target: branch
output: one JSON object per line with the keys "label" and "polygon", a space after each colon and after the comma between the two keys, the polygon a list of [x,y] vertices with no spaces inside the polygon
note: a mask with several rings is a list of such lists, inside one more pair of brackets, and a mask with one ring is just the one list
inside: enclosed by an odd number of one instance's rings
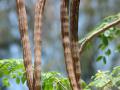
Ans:
{"label": "branch", "polygon": [[34,21],[35,19],[34,24],[34,73],[33,88],[35,90],[41,90],[41,84],[40,86],[41,80],[41,45],[42,41],[41,36],[42,30],[41,26],[42,28],[42,21],[44,9],[46,1],[47,0],[38,0],[36,3],[35,8],[35,12]]}
{"label": "branch", "polygon": [[87,43],[93,39],[95,37],[108,30],[110,30],[108,29],[119,24],[120,22],[120,18],[111,23],[106,25],[102,28],[99,29],[99,30],[92,34],[88,37],[84,38],[84,39],[81,43],[80,41],[80,45],[79,54],[81,55],[83,51],[83,50]]}
{"label": "branch", "polygon": [[33,90],[33,72],[32,68],[33,70],[32,65],[32,57],[31,53],[30,44],[28,33],[28,27],[27,18],[25,5],[24,0],[16,0],[17,11],[18,17],[18,22],[19,30],[21,38],[22,45],[23,49],[23,55],[24,65],[26,72],[26,77],[29,90]]}
{"label": "branch", "polygon": [[74,70],[76,79],[78,86],[79,89],[81,90],[81,86],[79,82],[79,81],[81,77],[81,68],[80,63],[79,50],[78,39],[79,41],[78,34],[78,24],[79,14],[79,10],[80,0],[71,0],[70,7],[70,37],[71,49],[73,64]]}

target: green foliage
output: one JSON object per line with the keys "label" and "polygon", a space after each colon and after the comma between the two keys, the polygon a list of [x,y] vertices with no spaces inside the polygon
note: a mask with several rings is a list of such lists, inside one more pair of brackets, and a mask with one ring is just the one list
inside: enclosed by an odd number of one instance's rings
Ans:
{"label": "green foliage", "polygon": [[[10,79],[14,79],[18,85],[19,83],[20,85],[20,82],[24,84],[26,81],[25,72],[23,64],[23,61],[22,60],[8,59],[9,60],[5,59],[7,60],[0,60],[0,76],[2,79],[3,85],[7,87],[10,86],[10,82],[9,81]],[[50,72],[46,73],[42,73],[42,86],[43,90],[71,90],[69,82],[69,80],[61,75],[60,73],[54,72]]]}
{"label": "green foliage", "polygon": [[[115,33],[120,31],[120,29],[116,27],[113,28],[110,28],[110,30],[106,31],[103,33],[99,35],[99,38],[100,42],[98,46],[98,50],[99,49],[103,52],[104,56],[105,59],[107,57],[105,56],[110,56],[112,52],[112,51],[109,47],[108,49],[108,44],[109,46],[111,42],[116,39],[119,38],[120,34],[120,33],[116,33],[118,34]],[[120,48],[119,50],[119,45],[116,45],[116,51],[119,52]],[[101,56],[101,55],[100,54],[100,56]],[[99,57],[99,56],[98,55],[98,57]]]}
{"label": "green foliage", "polygon": [[[103,60],[105,61],[104,64],[106,61],[106,56],[110,56],[112,52],[112,51],[109,47],[108,49],[108,44],[109,46],[111,42],[116,39],[119,38],[120,34],[120,28],[116,26],[109,28],[108,30],[102,33],[100,33],[99,37],[98,35],[100,42],[98,46],[98,47],[102,52],[103,50],[104,56]],[[110,20],[114,20],[112,21],[119,19],[120,18],[120,14],[116,14],[118,15],[110,16],[108,17],[103,20],[103,24],[105,20],[105,22],[113,22]],[[116,51],[120,52],[119,51],[119,45],[116,46]]]}
{"label": "green foliage", "polygon": [[[103,30],[106,26],[110,25],[111,23],[117,21],[118,19],[120,19],[120,13],[117,14],[116,15],[112,15],[105,18],[102,20],[100,24],[96,25],[95,29],[94,29],[83,38],[81,40],[79,40],[79,42],[80,44],[83,43],[85,40],[95,36],[99,36],[101,33],[103,34],[103,32],[105,33],[105,36],[108,36],[111,35],[111,33],[112,31],[117,32],[116,34],[120,34],[120,31],[119,31],[120,29],[119,28],[110,27],[109,30],[107,30],[107,31],[106,30]],[[116,29],[117,31],[114,31]],[[118,29],[118,30],[117,29]],[[103,31],[102,30],[103,30]],[[105,32],[106,31],[106,32]],[[104,39],[105,39],[105,38]]]}
{"label": "green foliage", "polygon": [[98,62],[99,61],[103,60],[103,63],[106,64],[106,57],[104,56],[98,56],[96,61]]}
{"label": "green foliage", "polygon": [[96,75],[92,77],[92,82],[89,83],[87,87],[87,88],[90,87],[88,88],[93,88],[93,87],[97,89],[98,90],[110,90],[114,87],[115,88],[120,89],[120,66],[115,67],[112,71],[113,72],[107,71],[99,71],[95,74]]}
{"label": "green foliage", "polygon": [[[119,89],[120,89],[120,66],[118,66],[114,68],[111,72],[109,71],[99,71],[95,74],[96,75],[92,77],[92,81],[87,85],[82,79],[81,82],[81,83],[83,90],[95,90],[92,88],[96,88],[98,90],[109,90],[114,87],[115,87]],[[4,86],[10,86],[10,82],[9,81],[10,79],[14,79],[18,85],[19,83],[20,85],[20,82],[24,84],[26,81],[24,68],[22,60],[8,59],[10,60],[0,60],[0,69],[2,81]],[[60,73],[56,72],[50,72],[46,73],[42,73],[42,86],[43,90],[71,90],[70,84],[68,78],[62,76]],[[102,57],[101,55],[100,59]]]}
{"label": "green foliage", "polygon": [[68,79],[64,77],[59,73],[55,72],[50,72],[42,74],[42,86],[43,90],[71,90]]}
{"label": "green foliage", "polygon": [[[25,72],[22,60],[8,59],[10,60],[0,60],[0,76],[2,79],[3,86],[7,86],[6,87],[10,86],[10,82],[9,81],[10,79],[14,79],[18,85],[19,83],[20,85],[20,82],[24,84],[26,81]],[[64,77],[59,73],[55,72],[49,72],[47,73],[42,73],[42,86],[43,90],[71,90],[68,79]]]}
{"label": "green foliage", "polygon": [[[24,74],[25,72],[22,60],[17,59],[19,60],[13,59],[6,59],[4,60],[0,60],[0,78],[4,78],[2,80],[4,86],[9,86],[10,84],[9,79],[15,79],[17,84],[21,83],[20,82],[21,79],[22,83],[26,82],[25,81],[25,77]],[[23,79],[24,77],[24,81]]]}
{"label": "green foliage", "polygon": [[[96,26],[97,27],[93,30],[82,39],[79,41],[80,45],[84,44],[88,44],[90,40],[96,36],[98,36],[99,40],[98,50],[99,48],[104,54],[105,55],[100,55],[98,56],[96,61],[101,61],[102,59],[105,65],[106,63],[106,56],[110,56],[111,54],[111,49],[107,47],[109,46],[107,45],[111,44],[109,43],[116,39],[120,36],[120,29],[116,24],[116,26],[114,25],[110,27],[109,27],[112,23],[118,21],[116,20],[120,20],[120,13],[115,15],[114,15],[106,17],[107,18],[104,18],[100,24]],[[119,52],[120,52],[120,44],[117,44],[116,47],[116,51]],[[88,46],[86,45],[85,45],[86,47]],[[106,28],[107,27],[109,28]]]}
{"label": "green foliage", "polygon": [[10,83],[8,78],[3,78],[2,82],[3,84],[3,86],[8,86],[6,87],[10,86]]}

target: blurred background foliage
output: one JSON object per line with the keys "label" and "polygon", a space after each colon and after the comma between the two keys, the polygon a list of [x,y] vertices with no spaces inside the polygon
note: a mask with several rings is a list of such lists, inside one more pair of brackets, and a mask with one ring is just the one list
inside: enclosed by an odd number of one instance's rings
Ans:
{"label": "blurred background foliage", "polygon": [[[47,1],[46,3],[43,20],[42,35],[42,68],[43,72],[53,71],[57,71],[63,74],[64,75],[66,75],[66,73],[64,61],[62,44],[61,40],[60,27],[60,0],[45,0]],[[16,10],[16,5],[15,0],[0,0],[0,59],[11,58],[22,58],[22,50],[18,28],[18,24]],[[79,37],[80,39],[93,29],[104,17],[118,13],[120,9],[120,0],[81,0],[80,6],[79,19]],[[108,70],[115,66],[120,64],[120,55],[114,51],[114,45],[119,42],[119,38],[109,45],[109,47],[113,50],[111,56],[107,57],[107,63],[105,66],[102,61],[100,62],[96,62],[96,59],[98,55],[102,53],[98,48],[98,44],[99,40],[98,39],[94,39],[92,43],[88,49],[82,54],[81,62],[82,70],[82,78],[87,81],[89,81],[90,77],[99,69],[104,70]],[[31,48],[33,54],[33,35],[34,15],[34,5],[36,0],[25,0],[26,4],[26,8],[28,17],[29,33],[29,35],[31,42]]]}

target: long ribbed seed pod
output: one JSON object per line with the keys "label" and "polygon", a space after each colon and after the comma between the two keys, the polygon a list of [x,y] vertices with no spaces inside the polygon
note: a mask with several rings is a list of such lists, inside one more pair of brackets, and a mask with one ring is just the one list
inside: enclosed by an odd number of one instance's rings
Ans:
{"label": "long ribbed seed pod", "polygon": [[79,90],[77,86],[76,80],[75,77],[73,65],[71,53],[70,45],[69,30],[69,19],[67,6],[68,4],[67,5],[67,0],[61,0],[61,28],[62,36],[62,40],[64,51],[65,60],[67,72],[68,74],[68,78],[69,78],[72,89],[73,90]]}
{"label": "long ribbed seed pod", "polygon": [[22,45],[23,49],[23,54],[24,64],[26,72],[27,83],[28,85],[29,90],[33,90],[33,73],[32,62],[31,58],[32,60],[31,55],[30,44],[27,30],[28,28],[27,23],[27,19],[25,7],[24,2],[23,0],[16,0],[17,8],[18,17],[19,23],[19,30],[21,38]]}
{"label": "long ribbed seed pod", "polygon": [[81,76],[81,72],[80,59],[79,52],[78,37],[78,26],[79,12],[79,6],[80,0],[72,0],[70,6],[70,31],[71,45],[72,56],[74,67],[75,75],[78,86],[80,90],[81,90],[80,83],[79,81]]}
{"label": "long ribbed seed pod", "polygon": [[35,44],[34,49],[34,59],[35,57],[34,62],[34,85],[33,83],[34,87],[34,90],[41,90],[41,83],[40,85],[41,81],[40,83],[41,77],[41,41],[42,43],[41,38],[41,32],[42,20],[43,12],[45,4],[45,1],[47,0],[39,0],[36,2],[35,11],[35,15],[34,30],[34,46]]}

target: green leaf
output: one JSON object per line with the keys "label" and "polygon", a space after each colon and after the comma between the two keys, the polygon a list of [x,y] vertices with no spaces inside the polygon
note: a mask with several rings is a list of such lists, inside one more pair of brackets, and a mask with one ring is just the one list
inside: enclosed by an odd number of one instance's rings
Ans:
{"label": "green leaf", "polygon": [[102,39],[103,44],[106,46],[108,46],[108,41],[107,37],[103,36]]}
{"label": "green leaf", "polygon": [[24,84],[26,80],[26,78],[24,74],[21,78],[22,84]]}
{"label": "green leaf", "polygon": [[116,35],[120,35],[120,28],[117,28],[116,26],[115,30],[116,28],[115,33]]}
{"label": "green leaf", "polygon": [[98,56],[96,60],[97,62],[103,59],[103,56]]}
{"label": "green leaf", "polygon": [[6,87],[10,86],[10,84],[8,78],[3,78],[2,82],[4,87],[5,85]]}
{"label": "green leaf", "polygon": [[20,78],[18,76],[16,79],[16,83],[19,84],[20,84]]}
{"label": "green leaf", "polygon": [[14,72],[12,75],[11,73],[11,78],[15,79],[17,76]]}
{"label": "green leaf", "polygon": [[103,57],[103,63],[106,64],[106,57]]}
{"label": "green leaf", "polygon": [[23,74],[24,73],[20,70],[21,71],[17,71],[18,75],[18,76],[22,76]]}
{"label": "green leaf", "polygon": [[104,53],[108,56],[111,54],[111,50],[109,49]]}
{"label": "green leaf", "polygon": [[99,48],[102,50],[105,50],[107,46],[105,44],[101,43],[98,47]]}
{"label": "green leaf", "polygon": [[84,82],[86,81],[81,80],[81,84],[82,88],[84,88],[88,85]]}

